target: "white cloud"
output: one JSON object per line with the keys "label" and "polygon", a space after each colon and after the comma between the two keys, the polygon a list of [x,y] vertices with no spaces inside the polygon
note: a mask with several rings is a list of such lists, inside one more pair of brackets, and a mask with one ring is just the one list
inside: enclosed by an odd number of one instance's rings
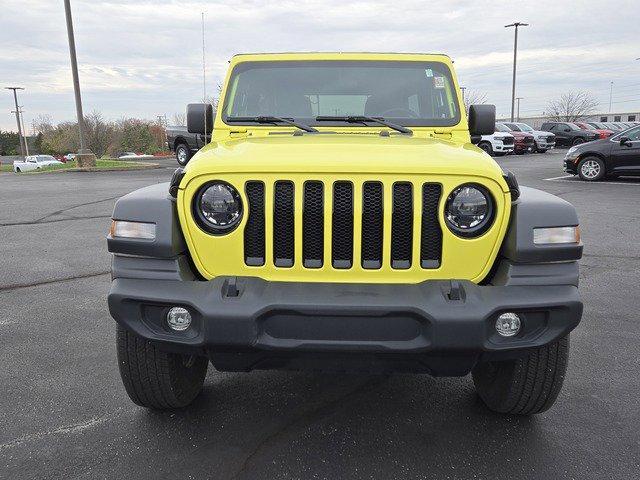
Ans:
{"label": "white cloud", "polygon": [[[234,53],[253,51],[419,51],[448,53],[455,61],[462,85],[485,93],[501,114],[509,111],[513,32],[503,26],[516,20],[532,24],[521,30],[519,48],[518,95],[523,97],[522,113],[541,113],[549,99],[563,91],[579,89],[593,92],[608,108],[609,82],[614,81],[614,107],[640,109],[639,75],[640,67],[637,28],[640,6],[637,0],[616,0],[615,11],[625,15],[611,14],[601,1],[466,1],[426,2],[422,0],[389,1],[299,0],[278,1],[242,0],[209,2],[72,0],[85,111],[98,110],[111,119],[129,115],[150,117],[184,110],[184,105],[201,97],[201,55],[200,12],[206,11],[207,71],[211,93],[226,71],[227,61]],[[0,20],[0,81],[4,84],[19,84],[27,88],[21,95],[27,123],[38,114],[49,114],[56,120],[72,119],[74,111],[63,3],[41,0],[4,0]],[[7,92],[1,104],[5,107],[0,116],[0,128],[13,128],[11,96]]]}

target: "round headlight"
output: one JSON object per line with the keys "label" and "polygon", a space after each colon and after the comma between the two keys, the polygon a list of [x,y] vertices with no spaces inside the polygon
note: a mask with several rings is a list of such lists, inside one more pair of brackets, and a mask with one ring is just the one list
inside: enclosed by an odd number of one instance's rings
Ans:
{"label": "round headlight", "polygon": [[464,237],[475,237],[480,235],[486,231],[491,226],[494,215],[494,207],[491,195],[484,187],[476,184],[465,184],[454,189],[447,199],[445,207],[445,218],[449,228],[454,234]]}
{"label": "round headlight", "polygon": [[195,197],[193,205],[194,216],[200,227],[210,233],[217,234],[223,234],[228,233],[237,227],[241,220],[243,211],[242,206],[242,201],[239,192],[231,185],[225,182],[219,181],[215,181],[206,184],[199,190]]}

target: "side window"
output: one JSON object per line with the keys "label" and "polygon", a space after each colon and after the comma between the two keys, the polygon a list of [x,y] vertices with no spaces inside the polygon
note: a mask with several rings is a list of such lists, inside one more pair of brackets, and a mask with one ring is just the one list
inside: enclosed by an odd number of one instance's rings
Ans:
{"label": "side window", "polygon": [[549,126],[548,125],[548,130],[553,132],[557,131],[558,124],[557,126],[557,124],[553,124]]}
{"label": "side window", "polygon": [[640,126],[636,128],[631,130],[624,135],[624,136],[628,137],[631,141],[640,141]]}
{"label": "side window", "polygon": [[36,157],[30,156],[26,158],[26,161],[30,163],[36,163]]}

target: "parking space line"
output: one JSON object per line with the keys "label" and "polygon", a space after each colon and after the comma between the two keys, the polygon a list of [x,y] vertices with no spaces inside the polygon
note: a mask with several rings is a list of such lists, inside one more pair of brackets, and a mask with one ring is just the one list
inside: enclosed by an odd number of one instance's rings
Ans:
{"label": "parking space line", "polygon": [[554,177],[542,179],[546,181],[551,181],[573,183],[582,184],[589,183],[595,185],[619,185],[636,186],[640,186],[640,182],[638,183],[622,182],[613,182],[609,181],[599,182],[584,182],[577,179],[569,181],[568,178],[576,178],[572,175],[568,175],[566,176]]}
{"label": "parking space line", "polygon": [[572,178],[575,176],[571,175],[563,175],[565,176],[554,177],[548,178],[543,179],[547,181],[560,180],[558,179]]}

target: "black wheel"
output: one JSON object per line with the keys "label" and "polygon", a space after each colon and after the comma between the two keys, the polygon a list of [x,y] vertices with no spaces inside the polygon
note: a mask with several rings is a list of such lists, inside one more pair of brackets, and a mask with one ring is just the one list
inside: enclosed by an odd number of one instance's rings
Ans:
{"label": "black wheel", "polygon": [[179,144],[175,149],[176,158],[178,163],[182,166],[187,164],[191,157],[191,152],[189,148],[186,144]]}
{"label": "black wheel", "polygon": [[579,145],[583,143],[584,143],[584,139],[580,137],[577,138],[575,138],[572,142],[573,147],[574,146]]}
{"label": "black wheel", "polygon": [[578,174],[581,179],[587,181],[596,181],[600,180],[605,176],[606,172],[604,162],[600,158],[591,156],[590,157],[586,157],[581,160],[578,165]]}
{"label": "black wheel", "polygon": [[567,366],[569,353],[569,337],[567,336],[555,343],[534,349],[525,357],[515,360],[496,362],[486,362],[478,364],[472,372],[473,380],[478,394],[489,409],[501,413],[528,415],[540,413],[549,409],[555,402],[563,384]]}
{"label": "black wheel", "polygon": [[488,142],[480,142],[478,145],[478,147],[482,149],[485,152],[490,155],[493,155],[493,150],[491,144]]}
{"label": "black wheel", "polygon": [[208,358],[176,354],[163,351],[154,344],[117,325],[117,355],[121,377],[127,393],[133,402],[141,406],[154,409],[167,409],[184,407],[190,404],[201,391],[208,366]]}
{"label": "black wheel", "polygon": [[16,173],[21,173],[21,171],[19,167],[16,167]]}

